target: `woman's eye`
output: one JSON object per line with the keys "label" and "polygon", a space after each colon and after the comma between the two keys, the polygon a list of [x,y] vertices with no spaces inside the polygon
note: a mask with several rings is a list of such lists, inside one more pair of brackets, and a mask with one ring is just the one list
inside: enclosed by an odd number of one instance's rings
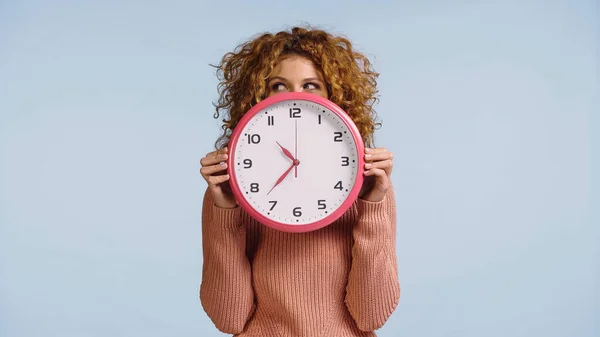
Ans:
{"label": "woman's eye", "polygon": [[305,89],[308,90],[317,90],[319,89],[318,85],[317,85],[313,83],[306,83],[304,86]]}
{"label": "woman's eye", "polygon": [[285,89],[285,85],[282,83],[277,83],[271,86],[272,90],[276,91],[280,91]]}

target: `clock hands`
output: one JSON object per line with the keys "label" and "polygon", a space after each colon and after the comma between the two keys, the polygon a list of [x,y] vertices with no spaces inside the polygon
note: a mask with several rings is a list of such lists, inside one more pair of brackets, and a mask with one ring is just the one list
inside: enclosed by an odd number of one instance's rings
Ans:
{"label": "clock hands", "polygon": [[282,150],[285,155],[293,161],[295,161],[296,160],[294,156],[292,155],[290,151],[285,148],[278,142],[276,142]]}
{"label": "clock hands", "polygon": [[268,195],[274,188],[280,184],[289,173],[292,169],[293,168],[297,166],[294,162],[283,174],[282,174],[275,184],[267,194]]}
{"label": "clock hands", "polygon": [[278,142],[276,142],[277,144],[282,150],[285,155],[292,160],[292,164],[280,177],[275,184],[267,194],[267,195],[278,185],[282,182],[292,169],[297,167],[300,163],[298,159],[294,158],[290,151],[285,148]]}
{"label": "clock hands", "polygon": [[[296,118],[295,123],[295,158],[297,158],[298,140],[298,128],[297,130],[298,122]],[[295,176],[297,179],[298,171],[297,166],[296,164],[295,171]],[[298,163],[299,165],[299,162]]]}

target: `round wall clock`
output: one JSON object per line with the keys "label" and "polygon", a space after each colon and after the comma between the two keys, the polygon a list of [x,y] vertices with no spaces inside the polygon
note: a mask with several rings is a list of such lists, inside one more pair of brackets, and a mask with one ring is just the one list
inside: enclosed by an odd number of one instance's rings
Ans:
{"label": "round wall clock", "polygon": [[336,104],[315,94],[294,92],[277,94],[260,102],[249,110],[234,128],[228,146],[228,170],[232,191],[241,207],[251,216],[264,225],[279,230],[289,232],[306,232],[319,229],[330,224],[340,217],[355,201],[363,183],[364,143],[356,126],[348,115]]}

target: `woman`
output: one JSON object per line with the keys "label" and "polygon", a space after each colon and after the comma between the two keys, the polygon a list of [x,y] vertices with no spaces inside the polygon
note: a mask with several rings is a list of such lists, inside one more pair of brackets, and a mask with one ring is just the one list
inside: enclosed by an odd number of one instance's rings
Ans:
{"label": "woman", "polygon": [[[203,308],[220,331],[238,336],[335,336],[376,336],[373,331],[381,327],[396,308],[400,295],[395,248],[396,214],[393,190],[391,185],[392,153],[382,148],[372,148],[376,114],[371,106],[376,100],[376,74],[367,58],[354,50],[348,40],[317,29],[295,28],[275,34],[264,34],[239,46],[234,52],[226,53],[218,67],[220,99],[216,105],[216,119],[222,112],[230,117],[223,120],[223,133],[216,143],[217,150],[201,159],[201,174],[209,185],[204,197],[202,218],[203,264],[200,298]],[[344,215],[329,226],[307,233],[286,233],[259,224],[240,208],[231,192],[226,172],[227,144],[231,131],[249,108],[266,97],[289,91],[309,92],[329,99],[338,105],[353,119],[365,141],[365,181],[359,197]]]}

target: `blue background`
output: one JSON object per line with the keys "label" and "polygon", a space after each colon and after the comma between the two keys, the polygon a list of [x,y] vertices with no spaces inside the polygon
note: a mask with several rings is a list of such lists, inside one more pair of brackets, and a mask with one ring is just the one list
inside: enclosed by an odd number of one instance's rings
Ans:
{"label": "blue background", "polygon": [[0,336],[112,336],[221,336],[202,309],[198,297],[201,269],[201,201],[206,185],[199,174],[199,159],[211,149],[220,129],[212,105],[217,96],[213,64],[242,41],[264,31],[275,31],[306,22],[347,36],[372,59],[380,74],[381,101],[377,108],[383,123],[375,142],[395,152],[393,180],[397,195],[399,275],[403,291],[400,304],[379,336],[600,337],[600,230],[598,176],[597,146],[599,129],[598,8],[596,1],[326,1],[281,2],[275,1],[0,1]]}

